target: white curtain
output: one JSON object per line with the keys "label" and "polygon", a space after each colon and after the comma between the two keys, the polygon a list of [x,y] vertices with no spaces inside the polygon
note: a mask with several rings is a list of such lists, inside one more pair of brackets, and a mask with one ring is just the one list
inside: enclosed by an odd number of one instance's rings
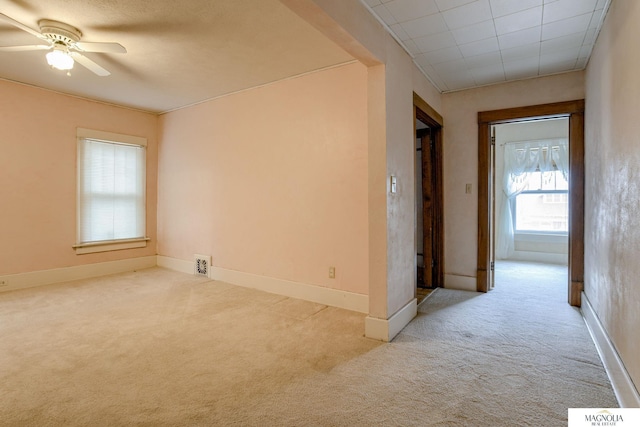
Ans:
{"label": "white curtain", "polygon": [[548,172],[558,170],[562,172],[564,177],[568,180],[568,143],[566,139],[553,139],[549,140],[531,141],[507,143],[504,148],[504,172],[502,182],[502,188],[504,195],[501,211],[501,220],[497,231],[496,252],[496,257],[500,259],[506,259],[512,256],[515,249],[514,238],[515,234],[513,216],[513,201],[518,194],[525,190],[529,174],[533,172]]}

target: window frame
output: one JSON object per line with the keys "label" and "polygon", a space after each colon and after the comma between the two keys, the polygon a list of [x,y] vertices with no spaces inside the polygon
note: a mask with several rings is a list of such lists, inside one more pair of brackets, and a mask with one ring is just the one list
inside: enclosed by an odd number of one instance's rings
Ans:
{"label": "window frame", "polygon": [[[146,247],[149,240],[147,236],[147,203],[146,192],[147,178],[146,174],[147,150],[147,138],[129,135],[83,128],[77,128],[77,142],[76,151],[77,155],[76,164],[76,244],[72,245],[77,255],[102,252]],[[104,143],[137,146],[143,148],[143,156],[144,172],[142,175],[144,181],[142,188],[144,228],[143,237],[81,242],[80,239],[82,223],[81,187],[83,168],[81,153],[82,146],[87,139]]]}

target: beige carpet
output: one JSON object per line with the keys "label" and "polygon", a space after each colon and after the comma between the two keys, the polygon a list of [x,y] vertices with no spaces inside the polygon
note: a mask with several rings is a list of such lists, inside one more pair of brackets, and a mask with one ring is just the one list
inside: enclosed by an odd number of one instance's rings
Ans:
{"label": "beige carpet", "polygon": [[543,273],[537,281],[529,271],[526,282],[506,284],[488,295],[440,289],[422,303],[419,316],[389,345],[363,338],[364,315],[154,268],[138,272],[0,294],[0,426],[65,426],[318,425],[322,426],[385,425],[566,425],[566,407],[611,407],[617,403],[578,312],[564,304]]}

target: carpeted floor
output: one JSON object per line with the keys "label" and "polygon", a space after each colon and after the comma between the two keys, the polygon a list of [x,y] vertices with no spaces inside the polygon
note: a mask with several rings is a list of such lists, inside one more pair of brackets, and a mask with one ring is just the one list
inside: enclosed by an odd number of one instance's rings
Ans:
{"label": "carpeted floor", "polygon": [[391,343],[384,344],[362,337],[364,315],[155,268],[133,273],[0,294],[0,426],[180,426],[203,425],[387,426],[566,425],[567,407],[616,407],[615,397],[578,311],[567,305],[564,278],[553,278],[556,267],[532,264],[525,267],[505,264],[497,274],[497,289],[486,295],[439,288],[420,305],[418,317]]}

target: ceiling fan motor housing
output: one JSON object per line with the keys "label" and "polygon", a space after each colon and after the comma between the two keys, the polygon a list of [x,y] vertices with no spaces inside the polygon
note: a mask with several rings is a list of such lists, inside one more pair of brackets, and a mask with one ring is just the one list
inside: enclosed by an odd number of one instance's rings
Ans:
{"label": "ceiling fan motor housing", "polygon": [[80,41],[82,34],[78,29],[67,24],[61,22],[43,19],[38,22],[42,35],[54,42],[60,42],[68,46]]}

